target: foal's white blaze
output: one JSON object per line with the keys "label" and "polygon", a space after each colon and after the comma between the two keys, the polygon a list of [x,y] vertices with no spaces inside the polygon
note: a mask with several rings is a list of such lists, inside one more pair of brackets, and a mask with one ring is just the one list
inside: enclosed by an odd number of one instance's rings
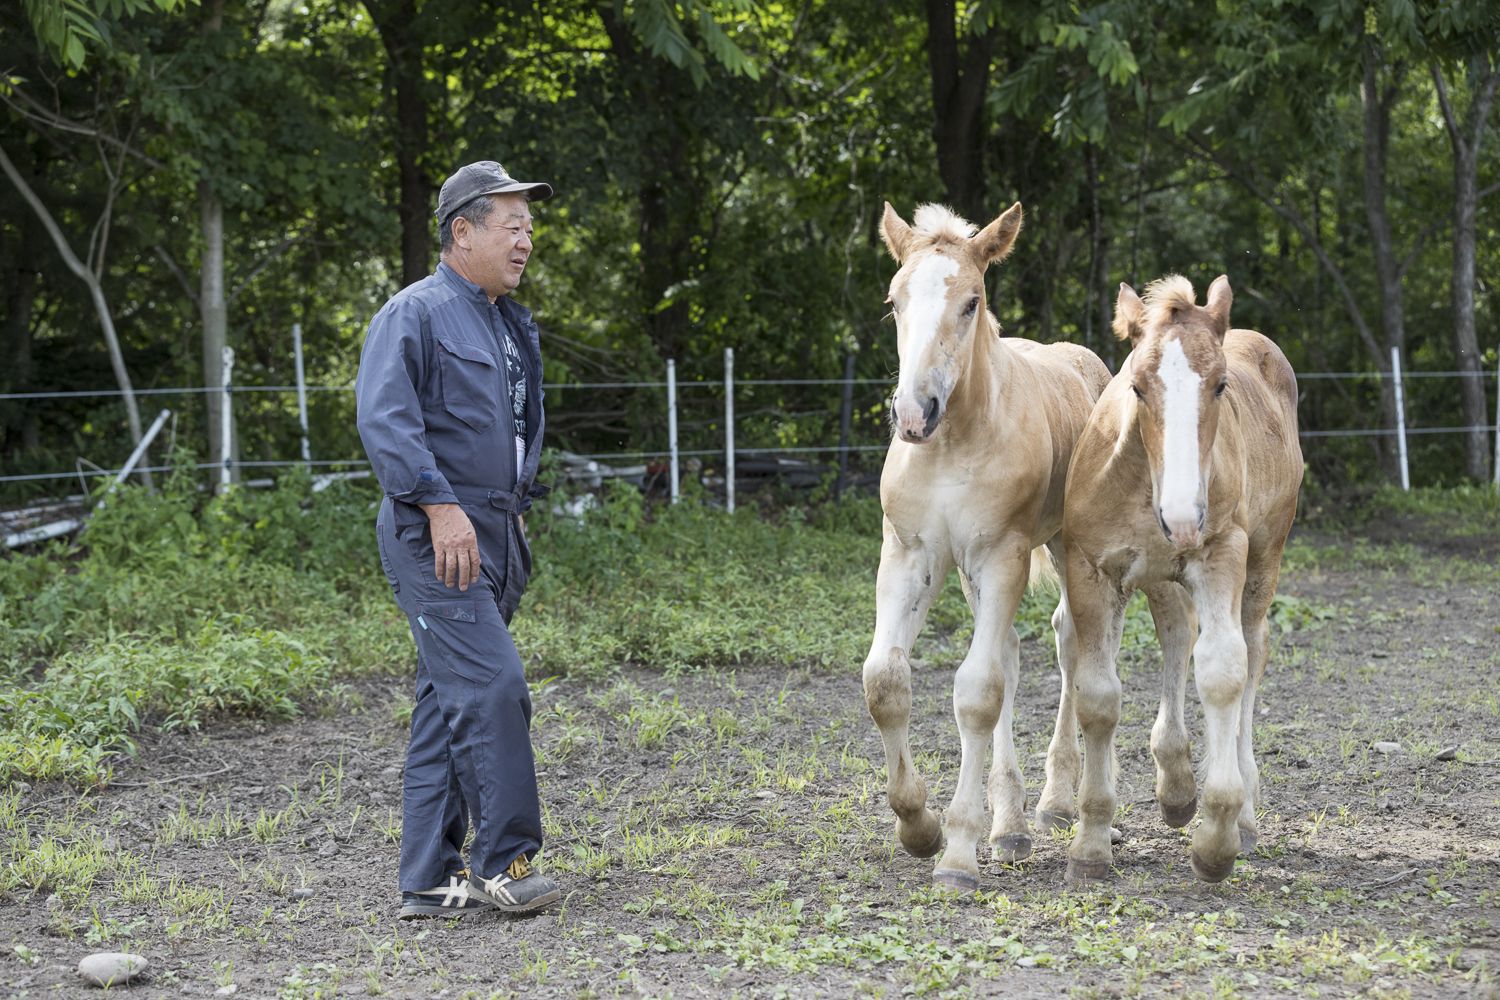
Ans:
{"label": "foal's white blaze", "polygon": [[1179,340],[1169,340],[1164,345],[1158,370],[1164,389],[1162,422],[1163,428],[1163,465],[1160,487],[1160,514],[1174,541],[1181,545],[1196,542],[1203,494],[1198,436],[1201,376],[1193,370]]}
{"label": "foal's white blaze", "polygon": [[920,437],[925,425],[925,408],[928,398],[936,396],[942,404],[954,383],[950,372],[937,370],[946,359],[930,358],[930,350],[940,330],[947,308],[948,280],[959,271],[958,262],[948,256],[934,254],[917,263],[907,281],[907,303],[899,318],[903,344],[901,367],[895,399],[895,408],[898,425],[903,432]]}

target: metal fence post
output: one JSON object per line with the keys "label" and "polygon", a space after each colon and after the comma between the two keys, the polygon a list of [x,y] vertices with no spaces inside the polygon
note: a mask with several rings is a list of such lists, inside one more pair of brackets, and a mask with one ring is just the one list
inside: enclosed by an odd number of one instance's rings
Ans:
{"label": "metal fence post", "polygon": [[1500,361],[1497,361],[1496,376],[1496,404],[1493,475],[1493,485],[1500,490]]}
{"label": "metal fence post", "polygon": [[1399,347],[1392,346],[1391,350],[1392,376],[1394,381],[1401,485],[1403,490],[1410,491],[1407,451],[1406,428],[1404,413],[1404,398]]}
{"label": "metal fence post", "polygon": [[667,359],[667,376],[670,462],[670,492],[671,502],[675,504],[679,499],[679,464],[677,418],[677,408],[675,360]]}
{"label": "metal fence post", "polygon": [[727,511],[733,513],[735,509],[735,448],[734,405],[734,353],[732,348],[725,348],[724,354],[725,382],[725,412],[726,466],[725,476]]}
{"label": "metal fence post", "polygon": [[221,464],[220,485],[225,488],[230,484],[232,476],[232,436],[231,432],[232,418],[232,372],[234,364],[234,350],[226,345],[222,352],[222,390],[223,396],[221,410]]}
{"label": "metal fence post", "polygon": [[295,369],[299,422],[301,433],[301,457],[309,472],[311,471],[311,460],[308,428],[307,405],[301,323],[296,321],[292,327],[295,361]]}

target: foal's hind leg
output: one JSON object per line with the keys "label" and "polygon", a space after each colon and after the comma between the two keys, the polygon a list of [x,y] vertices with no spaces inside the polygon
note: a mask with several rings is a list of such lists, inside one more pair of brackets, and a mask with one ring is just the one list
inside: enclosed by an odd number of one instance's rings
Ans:
{"label": "foal's hind leg", "polygon": [[926,807],[927,788],[914,767],[909,742],[911,698],[909,651],[951,563],[934,549],[904,545],[887,520],[877,583],[876,626],[871,648],[863,667],[863,684],[869,711],[881,734],[886,757],[888,800],[897,817],[897,835],[905,849],[915,857],[931,857],[942,847],[942,830],[936,814]]}
{"label": "foal's hind leg", "polygon": [[1282,545],[1252,544],[1248,559],[1246,580],[1242,597],[1241,617],[1247,650],[1247,674],[1245,691],[1242,696],[1238,748],[1238,762],[1247,793],[1238,823],[1242,856],[1249,856],[1254,850],[1259,837],[1256,811],[1260,804],[1259,774],[1253,747],[1253,730],[1256,694],[1266,669],[1269,655],[1269,626],[1267,618],[1278,580],[1281,554],[1289,524],[1281,528]]}
{"label": "foal's hind leg", "polygon": [[1068,599],[1066,573],[1060,541],[1055,539],[1048,547],[1059,578],[1060,593],[1058,604],[1051,619],[1056,639],[1056,650],[1061,680],[1059,702],[1054,730],[1046,757],[1046,781],[1037,806],[1036,823],[1038,834],[1070,828],[1075,818],[1073,800],[1082,765],[1078,742],[1078,731],[1074,703],[1074,668],[1078,652],[1078,639]]}
{"label": "foal's hind leg", "polygon": [[1157,766],[1156,796],[1163,819],[1170,827],[1181,828],[1193,818],[1197,808],[1197,790],[1184,720],[1184,704],[1188,665],[1197,629],[1196,618],[1189,595],[1178,583],[1169,582],[1145,589],[1162,653],[1161,698],[1158,716],[1152,730],[1150,744]]}
{"label": "foal's hind leg", "polygon": [[1252,854],[1258,841],[1258,825],[1256,811],[1260,803],[1260,791],[1258,769],[1254,754],[1253,741],[1254,706],[1258,685],[1265,672],[1269,651],[1269,623],[1263,614],[1258,622],[1245,624],[1244,628],[1247,650],[1248,672],[1246,686],[1242,697],[1238,749],[1238,761],[1246,792],[1238,821],[1241,857]]}

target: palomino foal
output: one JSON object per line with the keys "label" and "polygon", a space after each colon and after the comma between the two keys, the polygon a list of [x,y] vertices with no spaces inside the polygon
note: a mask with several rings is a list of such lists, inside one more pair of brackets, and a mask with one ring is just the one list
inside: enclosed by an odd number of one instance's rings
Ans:
{"label": "palomino foal", "polygon": [[1303,468],[1297,425],[1295,374],[1282,352],[1261,333],[1229,328],[1231,293],[1227,277],[1215,279],[1201,308],[1187,279],[1171,275],[1148,286],[1144,303],[1127,284],[1120,287],[1114,324],[1117,336],[1130,339],[1134,350],[1099,400],[1069,468],[1063,532],[1067,591],[1076,626],[1075,704],[1086,747],[1081,790],[1081,823],[1069,852],[1068,878],[1077,882],[1107,877],[1111,857],[1110,822],[1116,807],[1113,742],[1122,699],[1115,664],[1127,597],[1138,587],[1146,593],[1163,651],[1163,691],[1150,745],[1157,764],[1156,796],[1162,816],[1173,828],[1186,825],[1200,805],[1182,715],[1189,655],[1204,713],[1206,746],[1201,797],[1202,821],[1192,839],[1191,866],[1203,881],[1219,881],[1230,875],[1236,855],[1254,848],[1259,780],[1252,745],[1254,698],[1268,658],[1268,612],[1277,582],[1282,551],[1293,520]]}
{"label": "palomino foal", "polygon": [[[1054,542],[1061,526],[1065,474],[1077,439],[1109,374],[1100,360],[1083,347],[1001,338],[996,320],[985,308],[984,271],[1009,253],[1022,222],[1019,202],[981,231],[940,205],[919,207],[911,227],[887,203],[881,227],[885,243],[899,265],[889,293],[897,328],[900,374],[892,401],[893,437],[881,480],[883,544],[877,582],[877,616],[873,642],[862,672],[867,705],[884,741],[890,806],[896,812],[899,841],[916,857],[931,857],[948,841],[933,881],[963,891],[978,889],[977,842],[984,832],[984,746],[993,734],[994,758],[987,791],[994,818],[989,839],[997,857],[1009,862],[1030,854],[1032,844],[1011,730],[1020,643],[1012,622],[1028,581],[1032,549]],[[934,596],[955,564],[976,621],[972,644],[954,679],[953,701],[963,749],[957,786],[942,825],[926,804],[926,787],[914,768],[908,737],[911,695],[908,653]],[[1065,689],[1053,750],[1077,757],[1072,708]],[[1066,598],[1053,617],[1060,636],[1068,631]],[[1073,790],[1069,780],[1061,793],[1065,802]],[[1055,769],[1049,753],[1049,790]]]}

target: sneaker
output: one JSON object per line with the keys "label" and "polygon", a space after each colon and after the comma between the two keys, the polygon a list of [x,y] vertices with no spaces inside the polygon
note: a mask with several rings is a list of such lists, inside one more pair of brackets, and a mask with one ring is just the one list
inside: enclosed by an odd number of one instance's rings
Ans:
{"label": "sneaker", "polygon": [[478,878],[469,886],[470,895],[487,901],[503,913],[514,914],[534,913],[558,901],[562,893],[555,882],[533,870],[527,858],[521,854],[504,871],[492,879]]}
{"label": "sneaker", "polygon": [[462,916],[478,911],[494,909],[487,899],[473,893],[467,868],[456,875],[450,877],[447,884],[424,890],[404,892],[399,918],[405,920],[433,916]]}

